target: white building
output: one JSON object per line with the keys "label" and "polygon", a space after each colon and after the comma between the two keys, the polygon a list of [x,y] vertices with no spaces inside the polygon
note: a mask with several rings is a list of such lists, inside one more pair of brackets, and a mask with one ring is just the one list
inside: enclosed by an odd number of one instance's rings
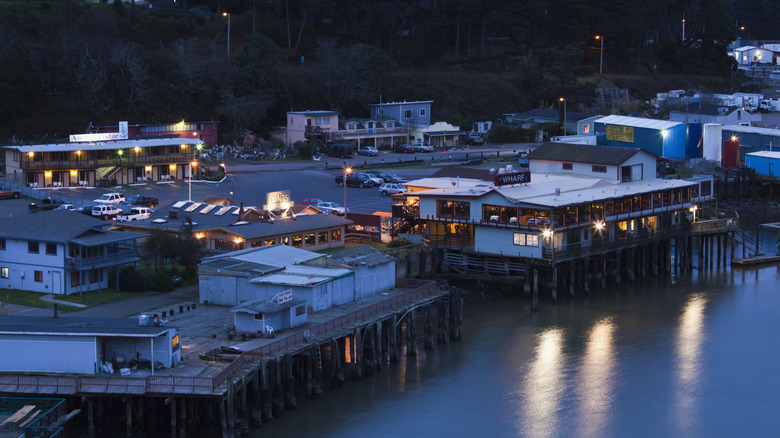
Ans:
{"label": "white building", "polygon": [[0,288],[16,289],[51,294],[69,294],[103,289],[109,286],[109,268],[114,268],[116,289],[120,288],[118,281],[119,265],[138,261],[135,244],[137,240],[148,235],[107,230],[112,223],[74,212],[63,210],[54,210],[0,219]]}

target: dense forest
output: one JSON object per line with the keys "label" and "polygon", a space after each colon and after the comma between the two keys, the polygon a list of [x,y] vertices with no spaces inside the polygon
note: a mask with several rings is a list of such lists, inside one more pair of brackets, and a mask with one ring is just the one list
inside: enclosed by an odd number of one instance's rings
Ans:
{"label": "dense forest", "polygon": [[327,109],[339,111],[346,117],[367,117],[370,102],[409,100],[434,100],[433,117],[469,127],[472,120],[496,119],[502,113],[550,105],[565,95],[570,109],[587,108],[596,87],[618,85],[632,76],[636,82],[675,74],[683,85],[701,84],[701,77],[731,78],[735,65],[726,55],[726,46],[739,37],[780,37],[771,16],[780,14],[767,0],[673,0],[427,0],[227,0],[223,1],[189,0],[162,4],[91,3],[75,0],[9,1],[0,3],[0,139],[5,143],[57,141],[92,125],[112,125],[123,119],[135,123],[219,120],[225,143],[249,129],[263,136],[271,127],[283,124],[287,110]]}

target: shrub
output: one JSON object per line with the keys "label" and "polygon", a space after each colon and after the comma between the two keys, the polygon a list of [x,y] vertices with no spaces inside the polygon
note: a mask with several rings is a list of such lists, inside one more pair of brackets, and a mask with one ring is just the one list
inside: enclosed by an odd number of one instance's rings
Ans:
{"label": "shrub", "polygon": [[121,270],[119,276],[119,282],[122,289],[129,291],[138,292],[147,290],[149,285],[148,278],[134,269],[133,267],[129,266]]}
{"label": "shrub", "polygon": [[164,292],[169,292],[174,290],[174,285],[172,279],[173,275],[166,271],[159,271],[151,274],[151,289],[155,291]]}
{"label": "shrub", "polygon": [[395,248],[407,246],[412,244],[408,239],[402,238],[397,238],[389,242],[387,246],[390,248]]}

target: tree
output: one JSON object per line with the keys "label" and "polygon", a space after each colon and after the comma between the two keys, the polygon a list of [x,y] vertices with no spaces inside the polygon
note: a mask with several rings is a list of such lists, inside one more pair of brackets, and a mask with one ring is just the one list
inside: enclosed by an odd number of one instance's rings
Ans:
{"label": "tree", "polygon": [[193,231],[193,221],[191,216],[186,216],[179,231],[178,242],[178,257],[181,264],[185,270],[185,275],[190,278],[196,273],[196,267],[200,260],[201,250],[201,246]]}
{"label": "tree", "polygon": [[167,261],[176,257],[176,242],[172,235],[168,232],[159,228],[154,228],[149,231],[149,235],[144,242],[143,247],[143,251],[146,256],[145,258],[150,261],[156,272],[165,269]]}

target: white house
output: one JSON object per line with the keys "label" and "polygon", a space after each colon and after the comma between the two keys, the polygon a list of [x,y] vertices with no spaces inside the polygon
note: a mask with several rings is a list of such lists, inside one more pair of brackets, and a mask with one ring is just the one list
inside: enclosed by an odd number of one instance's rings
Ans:
{"label": "white house", "polygon": [[286,136],[284,140],[284,144],[292,144],[298,141],[305,141],[307,133],[323,132],[321,133],[335,132],[339,130],[338,113],[334,111],[291,111],[287,113]]}
{"label": "white house", "polygon": [[656,179],[656,166],[658,157],[647,151],[637,148],[629,148],[606,146],[595,146],[578,144],[556,143],[552,142],[541,145],[528,154],[529,168],[532,174],[561,174],[580,175],[599,178],[619,182],[626,182]]}
{"label": "white house", "polygon": [[[109,285],[109,268],[117,268],[124,264],[139,261],[136,252],[136,240],[148,236],[143,234],[107,230],[112,223],[74,212],[62,210],[26,214],[0,219],[0,288],[16,289],[53,294],[69,294],[105,288]],[[119,290],[118,269],[114,269],[116,286]]]}
{"label": "white house", "polygon": [[299,298],[294,298],[292,291],[288,290],[283,292],[272,298],[243,303],[231,309],[234,316],[235,331],[251,333],[272,333],[277,330],[292,328],[305,324],[307,320],[306,300]]}
{"label": "white house", "polygon": [[133,361],[141,365],[170,368],[181,361],[180,340],[178,330],[171,327],[157,326],[143,323],[141,319],[116,318],[35,317],[23,316],[0,316],[0,371],[8,372],[31,372],[92,374],[99,372],[102,363],[106,362],[125,367]]}
{"label": "white house", "polygon": [[744,46],[734,50],[734,56],[739,66],[748,66],[752,64],[766,64],[774,62],[773,57],[774,53],[770,50],[764,48],[753,46]]}

